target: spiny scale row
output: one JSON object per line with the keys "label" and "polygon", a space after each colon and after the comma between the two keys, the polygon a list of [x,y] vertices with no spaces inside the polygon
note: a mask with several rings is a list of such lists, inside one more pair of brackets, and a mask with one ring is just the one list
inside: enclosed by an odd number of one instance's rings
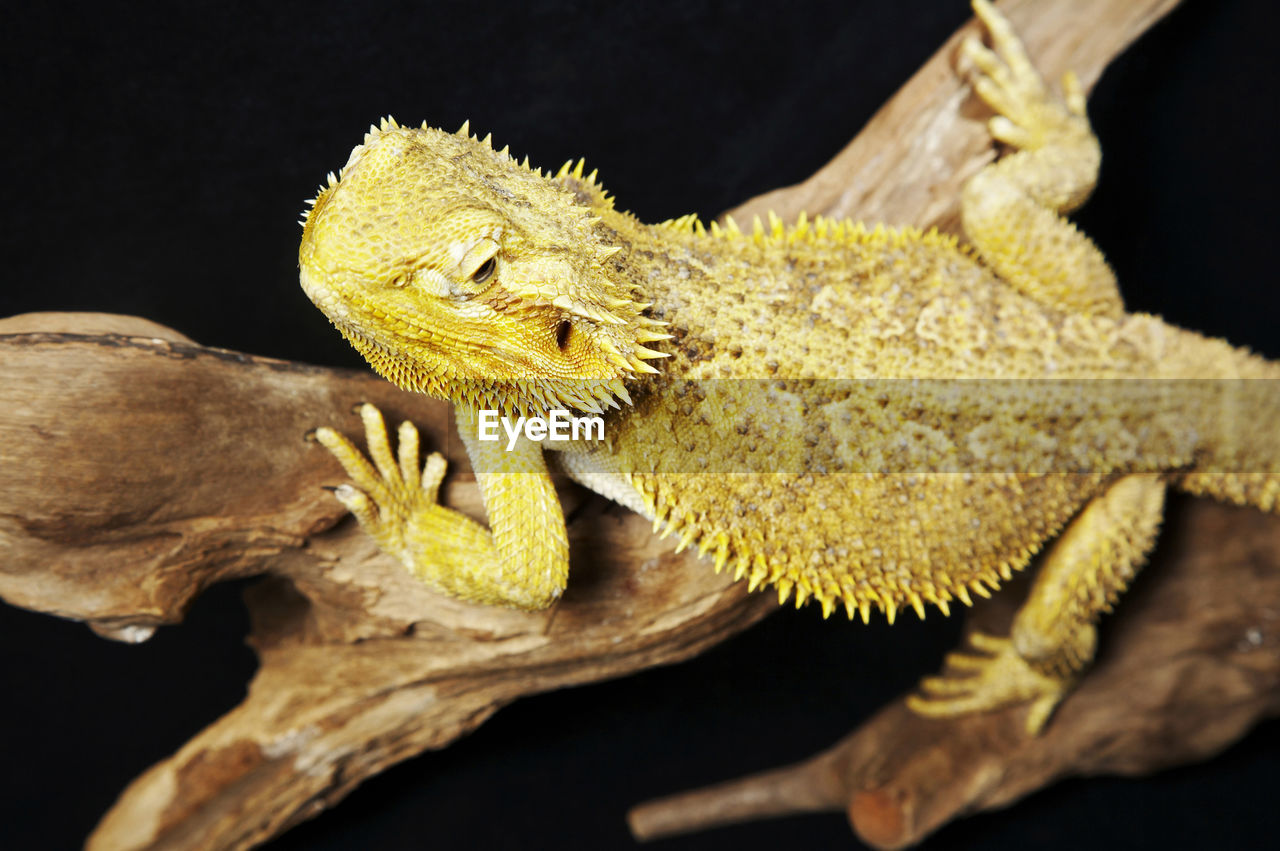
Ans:
{"label": "spiny scale row", "polygon": [[756,244],[785,244],[826,242],[867,244],[895,248],[921,241],[954,247],[958,246],[958,239],[953,235],[939,233],[935,227],[925,232],[915,227],[889,228],[880,223],[869,230],[864,223],[818,215],[811,221],[805,212],[800,213],[794,225],[788,227],[772,210],[767,213],[767,223],[755,215],[750,233],[744,232],[732,216],[726,216],[723,225],[713,219],[709,225],[704,224],[695,213],[662,222],[657,226],[682,235],[703,236],[709,234],[714,238],[733,240],[751,237]]}
{"label": "spiny scale row", "polygon": [[[600,190],[604,199],[609,202],[613,200],[611,196],[603,193],[603,187],[598,181],[598,169],[593,169],[589,174],[585,174],[585,158],[579,158],[576,162],[572,159],[565,162],[554,175],[550,172],[531,166],[527,154],[520,164],[522,168],[547,178],[561,179],[571,177]],[[461,137],[470,139],[493,150],[491,133],[482,138],[470,132],[469,119],[464,122],[455,134]],[[397,126],[392,118],[383,119],[383,130]],[[504,146],[498,153],[514,161],[509,152],[509,146]],[[428,129],[425,120],[422,125],[422,129]]]}
{"label": "spiny scale row", "polygon": [[[1009,561],[987,570],[966,583],[944,580],[938,583],[926,581],[924,589],[900,588],[895,597],[892,591],[880,593],[870,587],[856,592],[841,588],[834,579],[829,579],[820,587],[814,586],[807,577],[787,578],[778,567],[771,568],[763,554],[744,552],[731,554],[729,536],[720,530],[712,532],[701,527],[693,515],[681,516],[669,506],[659,507],[650,487],[640,487],[641,493],[650,512],[654,516],[653,529],[661,540],[678,533],[679,539],[675,552],[680,553],[696,543],[699,557],[713,551],[714,570],[718,574],[733,562],[734,581],[748,579],[748,591],[752,592],[771,582],[778,588],[779,605],[785,604],[794,591],[796,609],[802,607],[811,596],[821,604],[824,619],[829,617],[838,603],[842,603],[850,620],[857,614],[867,624],[873,605],[881,610],[890,624],[894,623],[901,604],[905,602],[923,621],[926,603],[937,606],[944,615],[950,615],[950,600],[955,599],[967,606],[973,606],[972,593],[983,598],[990,598],[991,592],[999,589],[1001,581],[1011,581],[1015,568]],[[1033,553],[1029,551],[1024,554],[1028,559]]]}

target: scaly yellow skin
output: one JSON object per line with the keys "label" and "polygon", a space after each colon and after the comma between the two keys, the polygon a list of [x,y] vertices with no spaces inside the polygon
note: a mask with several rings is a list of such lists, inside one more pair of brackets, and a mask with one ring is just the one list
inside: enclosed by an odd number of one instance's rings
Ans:
{"label": "scaly yellow skin", "polygon": [[[403,387],[451,399],[485,499],[490,530],[435,502],[445,463],[433,453],[420,473],[416,430],[404,423],[394,458],[379,412],[363,408],[372,465],[346,438],[327,428],[317,434],[353,478],[337,494],[378,542],[430,586],[463,599],[533,610],[553,604],[568,581],[567,535],[540,444],[521,438],[513,450],[476,439],[478,410],[540,415],[555,407],[604,414],[606,442],[573,444],[556,459],[571,477],[646,516],[755,587],[859,615],[972,602],[1049,545],[1040,574],[1008,638],[975,636],[976,655],[952,656],[953,676],[926,679],[911,705],[924,714],[945,715],[1029,701],[1028,730],[1038,731],[1094,654],[1094,623],[1129,583],[1155,539],[1167,484],[1272,510],[1280,493],[1274,398],[1230,398],[1215,379],[1280,378],[1280,369],[1246,353],[1124,309],[1112,273],[1094,245],[1059,216],[1089,196],[1101,157],[1074,77],[1064,79],[1065,102],[1049,94],[1005,20],[984,0],[973,2],[995,46],[965,43],[978,94],[995,110],[990,132],[1017,152],[984,169],[966,187],[961,210],[969,247],[948,236],[822,220],[707,228],[692,217],[649,226],[618,210],[581,163],[547,176],[468,134],[384,125],[373,128],[307,214],[300,253],[304,290],[380,373]],[[1091,379],[1185,380],[1086,384]]]}

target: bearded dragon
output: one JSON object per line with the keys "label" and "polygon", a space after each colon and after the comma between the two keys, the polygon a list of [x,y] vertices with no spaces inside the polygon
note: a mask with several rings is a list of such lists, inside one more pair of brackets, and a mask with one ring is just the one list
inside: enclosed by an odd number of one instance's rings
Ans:
{"label": "bearded dragon", "polygon": [[602,416],[606,440],[553,445],[554,463],[583,485],[640,513],[751,587],[776,586],[780,603],[817,601],[825,618],[839,605],[851,618],[971,603],[1043,552],[1039,574],[1007,637],[973,635],[974,653],[951,656],[951,675],[925,679],[911,706],[938,717],[1028,701],[1027,731],[1038,732],[1095,654],[1096,622],[1126,588],[1154,543],[1168,486],[1274,511],[1280,496],[1275,394],[1223,390],[1268,388],[1280,368],[1242,350],[1124,309],[1114,275],[1096,245],[1061,217],[1085,201],[1096,181],[1101,156],[1076,78],[1066,74],[1061,99],[1044,84],[1009,25],[986,0],[973,0],[993,47],[971,38],[963,44],[978,95],[994,112],[989,133],[1014,151],[976,174],[962,195],[963,244],[951,235],[822,219],[705,225],[692,215],[651,226],[620,210],[581,161],[546,174],[462,128],[454,134],[382,121],[321,190],[306,215],[299,259],[304,291],[378,372],[401,387],[450,399],[486,505],[489,529],[436,502],[446,464],[433,452],[422,467],[414,425],[401,424],[395,456],[379,411],[361,407],[370,458],[332,428],[315,433],[351,476],[335,493],[376,541],[430,587],[465,600],[535,611],[554,604],[567,584],[567,533],[542,444],[523,435],[507,443],[480,440],[481,411],[542,418],[559,409]]}

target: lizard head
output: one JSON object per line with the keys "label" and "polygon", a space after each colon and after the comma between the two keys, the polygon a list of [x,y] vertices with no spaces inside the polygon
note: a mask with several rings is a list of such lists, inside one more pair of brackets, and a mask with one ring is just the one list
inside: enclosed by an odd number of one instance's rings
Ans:
{"label": "lizard head", "polygon": [[305,292],[380,374],[404,388],[475,405],[519,412],[539,412],[562,407],[597,412],[628,397],[623,381],[638,373],[657,372],[644,361],[661,355],[642,344],[666,338],[656,321],[645,316],[625,267],[626,241],[601,218],[622,216],[592,178],[564,169],[553,179],[468,134],[467,124],[455,135],[427,128],[402,128],[389,119],[369,131],[337,178],[332,175],[306,215],[299,257],[301,283]]}

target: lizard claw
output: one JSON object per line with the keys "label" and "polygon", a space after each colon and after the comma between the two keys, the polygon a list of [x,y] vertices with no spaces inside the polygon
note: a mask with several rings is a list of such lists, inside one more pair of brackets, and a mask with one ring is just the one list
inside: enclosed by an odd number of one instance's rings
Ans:
{"label": "lizard claw", "polygon": [[438,453],[429,454],[424,467],[419,468],[419,435],[412,422],[402,422],[398,430],[398,453],[393,457],[384,420],[380,411],[373,404],[364,403],[357,409],[365,427],[368,457],[347,438],[330,427],[316,429],[315,438],[336,457],[352,481],[335,488],[334,495],[375,539],[393,546],[398,542],[410,517],[423,505],[435,505],[446,468],[445,459]]}
{"label": "lizard claw", "polygon": [[1073,687],[1075,680],[1043,673],[1026,661],[1016,650],[1011,639],[975,632],[970,637],[970,643],[979,654],[950,653],[945,664],[953,672],[943,676],[924,678],[919,685],[922,693],[907,697],[907,706],[918,714],[928,717],[942,718],[993,710],[1018,703],[1031,702],[1024,727],[1029,735],[1035,735],[1042,729],[1058,704]]}
{"label": "lizard claw", "polygon": [[962,42],[962,55],[974,68],[973,90],[996,114],[987,124],[993,138],[1020,150],[1041,148],[1063,134],[1090,133],[1085,115],[1083,91],[1076,76],[1069,72],[1063,79],[1065,103],[1052,94],[1028,58],[1024,48],[1008,21],[988,0],[974,0],[973,9],[990,34],[992,48],[988,48],[971,35]]}

